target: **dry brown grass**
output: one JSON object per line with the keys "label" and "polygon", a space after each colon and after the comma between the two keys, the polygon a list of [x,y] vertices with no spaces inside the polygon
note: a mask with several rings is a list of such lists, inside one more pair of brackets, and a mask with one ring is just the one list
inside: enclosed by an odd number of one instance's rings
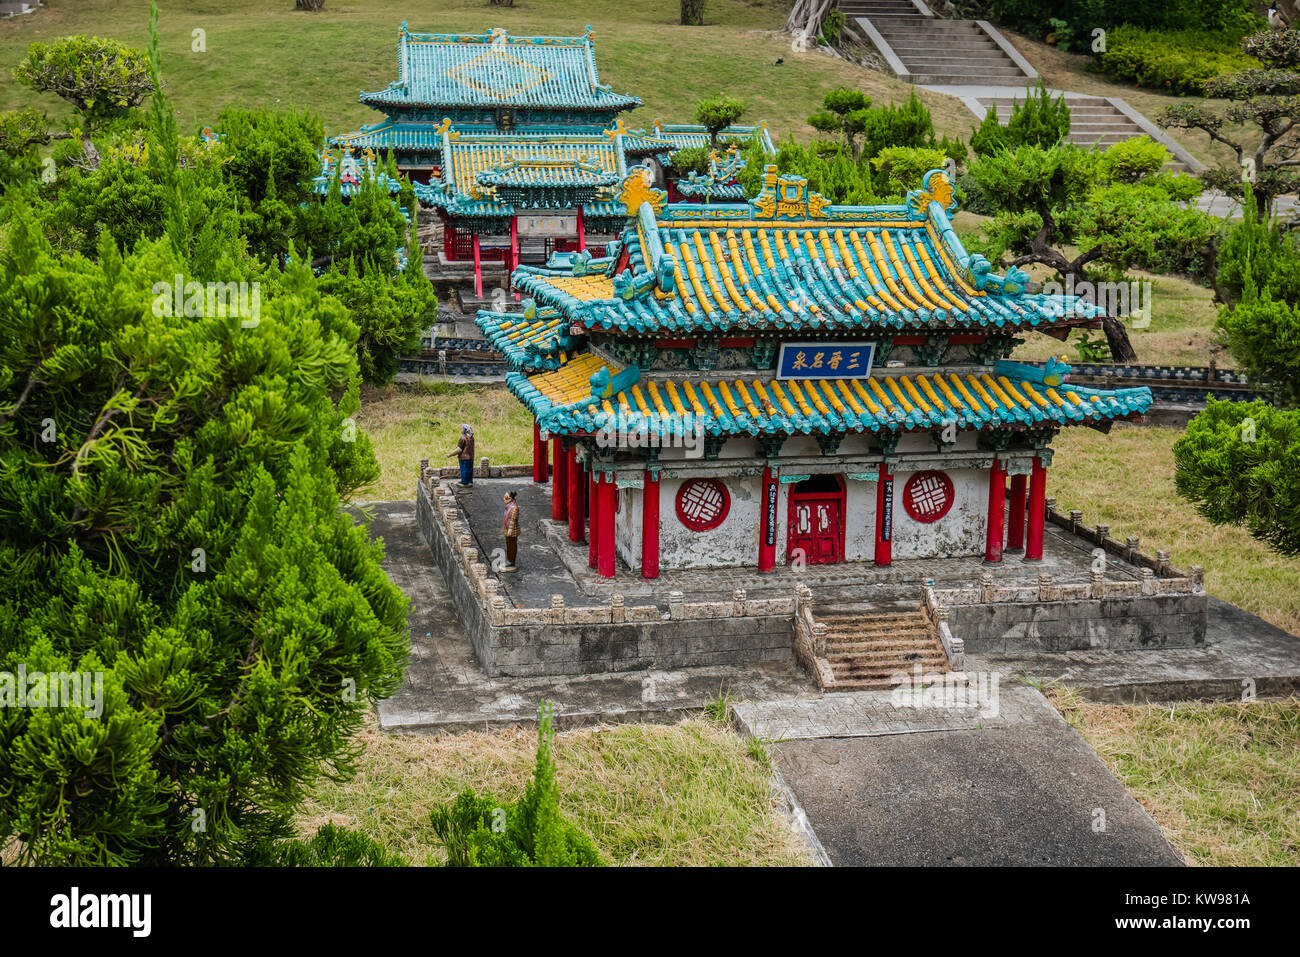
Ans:
{"label": "dry brown grass", "polygon": [[1086,428],[1064,429],[1053,443],[1056,453],[1049,471],[1049,494],[1056,497],[1058,510],[1083,509],[1086,524],[1109,523],[1112,537],[1141,536],[1145,552],[1167,547],[1179,568],[1200,563],[1205,569],[1206,589],[1213,594],[1294,634],[1300,634],[1300,561],[1282,557],[1252,537],[1243,527],[1211,525],[1177,494],[1174,484],[1172,446],[1183,431],[1164,427],[1119,425],[1107,436]]}
{"label": "dry brown grass", "polygon": [[1166,835],[1192,864],[1220,866],[1300,866],[1300,712],[1300,699],[1211,704],[1185,703],[1174,706],[1116,706],[1082,703],[1075,696],[1057,691],[1050,696],[1056,706],[1158,822]]}
{"label": "dry brown grass", "polygon": [[[773,800],[767,770],[746,754],[744,742],[724,726],[696,718],[672,726],[628,724],[557,733],[554,748],[562,810],[567,818],[590,835],[607,862],[623,865],[693,866],[704,865],[808,865],[811,860]],[[506,802],[520,798],[534,767],[537,732],[523,729],[436,736],[387,734],[371,727],[356,739],[364,749],[357,777],[347,784],[322,786],[300,815],[300,831],[307,835],[328,821],[356,828],[417,864],[443,856],[427,818],[431,806],[450,801],[467,786]]]}

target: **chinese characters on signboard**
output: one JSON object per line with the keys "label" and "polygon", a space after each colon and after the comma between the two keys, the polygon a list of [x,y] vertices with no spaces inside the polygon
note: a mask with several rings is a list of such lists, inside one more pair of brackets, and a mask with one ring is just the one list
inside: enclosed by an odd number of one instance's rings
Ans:
{"label": "chinese characters on signboard", "polygon": [[876,344],[871,342],[814,342],[810,343],[782,343],[777,364],[777,379],[827,378],[832,379],[869,377],[873,361]]}

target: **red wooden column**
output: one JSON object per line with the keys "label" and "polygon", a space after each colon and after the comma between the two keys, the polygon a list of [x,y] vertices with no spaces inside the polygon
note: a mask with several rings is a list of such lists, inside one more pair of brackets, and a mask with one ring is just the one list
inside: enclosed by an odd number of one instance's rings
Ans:
{"label": "red wooden column", "polygon": [[893,496],[893,477],[886,462],[881,462],[877,488],[875,565],[890,565],[892,560],[892,518]]}
{"label": "red wooden column", "polygon": [[577,458],[576,446],[566,451],[567,460],[566,465],[569,503],[568,508],[569,536],[571,542],[580,543],[584,540],[584,506],[582,485],[584,477],[582,467]]}
{"label": "red wooden column", "polygon": [[988,511],[986,523],[986,540],[985,563],[997,563],[1002,561],[1004,541],[1006,486],[1006,475],[1005,470],[995,456],[989,475]]}
{"label": "red wooden column", "polygon": [[549,476],[548,450],[546,441],[541,438],[541,432],[539,422],[535,419],[534,425],[533,452],[534,459],[533,466],[533,482],[542,483],[546,482]]}
{"label": "red wooden column", "polygon": [[444,227],[444,253],[448,261],[452,261],[456,260],[456,230],[454,226],[448,223]]}
{"label": "red wooden column", "polygon": [[481,298],[483,294],[481,263],[481,254],[479,237],[476,232],[472,238],[473,257],[475,281],[475,293],[477,297]]}
{"label": "red wooden column", "polygon": [[582,206],[579,205],[577,211],[577,240],[579,252],[586,249],[584,214]]}
{"label": "red wooden column", "polygon": [[[511,288],[512,282],[511,278],[513,270],[518,266],[519,259],[518,246],[518,230],[517,215],[512,215],[511,220],[510,247],[509,261],[507,265],[507,289]],[[514,297],[517,302],[520,298],[520,294],[515,292]]]}
{"label": "red wooden column", "polygon": [[1033,469],[1029,484],[1028,530],[1024,561],[1038,561],[1042,560],[1046,501],[1046,471],[1039,456],[1033,459]]}
{"label": "red wooden column", "polygon": [[658,578],[659,571],[659,555],[660,533],[659,515],[660,501],[660,486],[658,472],[647,468],[644,474],[642,535],[642,576],[646,579]]}
{"label": "red wooden column", "polygon": [[765,467],[762,476],[762,512],[760,528],[758,567],[759,572],[773,571],[775,567],[777,514],[777,506],[779,495],[779,484],[770,467]]}
{"label": "red wooden column", "polygon": [[554,464],[554,470],[552,478],[552,519],[558,521],[566,521],[568,517],[568,509],[567,505],[569,493],[568,482],[567,455],[563,447],[561,438],[557,436],[552,439],[552,453]]}
{"label": "red wooden column", "polygon": [[1006,547],[1008,551],[1018,551],[1024,549],[1024,532],[1026,513],[1026,491],[1027,477],[1021,474],[1011,476],[1008,526]]}
{"label": "red wooden column", "polygon": [[603,472],[599,484],[599,512],[597,520],[599,526],[598,563],[598,570],[601,577],[612,578],[615,574],[615,513],[617,490],[614,472]]}
{"label": "red wooden column", "polygon": [[588,480],[585,487],[587,494],[588,516],[589,568],[598,568],[598,559],[599,539],[601,528],[599,521],[600,500],[597,492],[599,475],[593,468],[588,473]]}

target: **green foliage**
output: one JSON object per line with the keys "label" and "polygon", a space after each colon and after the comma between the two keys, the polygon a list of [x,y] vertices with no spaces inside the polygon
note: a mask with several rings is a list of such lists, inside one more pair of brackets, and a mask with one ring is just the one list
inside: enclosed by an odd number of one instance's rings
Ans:
{"label": "green foliage", "polygon": [[710,145],[716,148],[718,141],[718,133],[737,122],[747,109],[743,103],[726,94],[719,94],[718,96],[697,102],[695,112],[695,121],[704,126],[710,136]]}
{"label": "green foliage", "polygon": [[1218,250],[1216,285],[1227,304],[1234,304],[1246,295],[1265,297],[1288,303],[1300,302],[1300,249],[1294,234],[1266,221],[1261,223],[1253,214],[1253,196],[1247,195],[1247,216],[1231,226]]}
{"label": "green foliage", "polygon": [[1040,80],[1034,93],[1023,101],[1015,100],[1007,126],[1000,125],[995,107],[990,107],[983,121],[972,133],[970,144],[972,151],[979,155],[985,155],[1004,149],[1016,149],[1022,146],[1051,147],[1064,141],[1070,130],[1070,112],[1063,95],[1053,98]]}
{"label": "green foliage", "polygon": [[[368,704],[396,688],[406,647],[404,600],[379,567],[380,552],[338,507],[339,497],[373,480],[378,472],[369,442],[347,424],[359,405],[354,328],[337,302],[319,295],[305,269],[265,277],[256,326],[214,309],[198,316],[173,315],[171,285],[176,274],[197,275],[165,240],[141,242],[124,258],[104,236],[96,260],[56,256],[26,213],[12,222],[0,270],[0,669],[103,671],[105,698],[102,720],[68,709],[0,709],[0,778],[8,796],[0,805],[0,836],[23,835],[22,858],[41,864],[238,863],[255,842],[288,834],[296,807],[320,774],[345,775],[352,766],[346,740],[361,726]],[[260,277],[229,254],[202,278],[254,282]]]}
{"label": "green foliage", "polygon": [[22,84],[36,91],[53,93],[72,105],[81,116],[87,132],[94,132],[141,104],[154,88],[144,53],[113,40],[96,37],[70,36],[59,38],[48,44],[40,42],[32,44],[26,56],[14,70],[14,76]]}
{"label": "green foliage", "polygon": [[253,866],[311,867],[405,867],[409,864],[401,855],[389,852],[382,844],[360,833],[329,823],[319,827],[316,835],[306,841],[299,839],[263,843],[253,851],[247,863]]}
{"label": "green foliage", "polygon": [[476,796],[472,789],[462,792],[451,806],[434,809],[429,816],[433,830],[446,849],[448,866],[599,866],[603,863],[590,839],[561,816],[553,755],[553,706],[543,701],[539,714],[539,740],[535,770],[522,798],[514,804],[503,805],[489,798]]}
{"label": "green foliage", "polygon": [[[1198,512],[1215,524],[1244,524],[1250,533],[1288,557],[1300,555],[1300,411],[1279,409],[1263,402],[1241,403],[1211,400],[1206,410],[1194,418],[1174,447],[1176,487],[1182,496],[1195,504]],[[1292,344],[1297,327],[1293,314],[1291,321]]]}
{"label": "green foliage", "polygon": [[1100,335],[1096,338],[1092,338],[1088,330],[1082,328],[1073,341],[1073,346],[1081,362],[1090,363],[1106,362],[1110,356],[1110,351],[1108,342],[1104,335]]}
{"label": "green foliage", "polygon": [[834,47],[839,45],[847,21],[845,16],[839,9],[831,8],[825,15],[821,24],[821,39],[828,45]]}
{"label": "green foliage", "polygon": [[671,157],[673,169],[677,171],[681,176],[685,176],[691,172],[702,173],[706,172],[709,168],[711,149],[707,147],[686,147],[673,152]]}
{"label": "green foliage", "polygon": [[1099,71],[1118,80],[1140,86],[1181,94],[1203,95],[1207,82],[1219,76],[1258,66],[1258,62],[1238,49],[1238,37],[1226,33],[1201,29],[1172,32],[1122,26],[1108,31],[1105,50],[1097,52],[1095,62]]}
{"label": "green foliage", "polygon": [[325,135],[318,118],[304,112],[228,108],[221,113],[216,127],[222,137],[221,149],[223,179],[239,199],[240,230],[247,237],[251,253],[266,262],[277,262],[279,256],[291,251],[297,212],[303,204],[314,200],[310,182],[320,169],[317,147]]}
{"label": "green foliage", "polygon": [[[352,422],[359,405],[358,330],[338,301],[322,294],[306,266],[272,271],[246,256],[218,169],[211,163],[183,163],[169,108],[156,97],[142,167],[115,156],[84,180],[62,176],[38,211],[17,204],[0,248],[0,670],[97,672],[104,691],[97,708],[0,708],[0,844],[14,838],[23,863],[79,865],[243,863],[265,843],[287,837],[300,802],[320,777],[347,777],[356,757],[348,743],[373,702],[396,688],[406,650],[406,601],[380,568],[381,552],[339,507],[339,499],[374,480],[378,470],[369,442]],[[132,181],[119,198],[146,193],[156,239],[99,229],[92,257],[55,249],[37,224],[100,174],[105,187],[152,175],[156,191]],[[205,282],[220,282],[241,304],[233,310]]]}
{"label": "green foliage", "polygon": [[680,0],[680,25],[704,25],[705,0]]}
{"label": "green foliage", "polygon": [[1252,381],[1257,382],[1268,389],[1279,404],[1291,408],[1300,407],[1300,302],[1274,299],[1266,292],[1261,295],[1250,295],[1234,307],[1225,307],[1220,311],[1219,326],[1229,350]]}
{"label": "green foliage", "polygon": [[[1194,179],[1161,171],[1168,154],[1156,144],[1123,143],[1100,153],[1067,144],[1044,148],[1026,146],[981,157],[970,169],[971,179],[978,185],[982,199],[998,212],[985,228],[986,240],[996,251],[1015,253],[1017,265],[1035,261],[1055,268],[1062,276],[1084,281],[1088,265],[1094,262],[1114,273],[1136,267],[1204,276],[1218,222],[1201,211],[1182,205],[1201,191]],[[1066,246],[1076,247],[1077,253],[1067,254]]]}
{"label": "green foliage", "polygon": [[1108,29],[1123,24],[1134,24],[1146,28],[1167,30],[1198,29],[1227,32],[1237,37],[1259,26],[1260,20],[1252,0],[1166,0],[1160,3],[1135,3],[1130,0],[1056,0],[1052,3],[1044,3],[1040,0],[989,0],[987,7],[989,18],[1012,29],[1041,39],[1061,29],[1060,22],[1086,33],[1096,26]]}
{"label": "green foliage", "polygon": [[886,147],[869,161],[878,174],[876,181],[879,189],[886,195],[902,197],[910,190],[919,188],[924,174],[932,169],[942,168],[947,158],[942,150],[920,147]]}

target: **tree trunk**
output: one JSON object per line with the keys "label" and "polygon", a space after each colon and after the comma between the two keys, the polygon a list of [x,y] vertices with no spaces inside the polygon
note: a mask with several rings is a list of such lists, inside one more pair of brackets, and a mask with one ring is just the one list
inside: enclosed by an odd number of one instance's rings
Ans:
{"label": "tree trunk", "polygon": [[1114,362],[1127,363],[1137,361],[1138,357],[1130,342],[1125,325],[1118,318],[1107,316],[1102,319],[1102,329],[1105,334]]}

